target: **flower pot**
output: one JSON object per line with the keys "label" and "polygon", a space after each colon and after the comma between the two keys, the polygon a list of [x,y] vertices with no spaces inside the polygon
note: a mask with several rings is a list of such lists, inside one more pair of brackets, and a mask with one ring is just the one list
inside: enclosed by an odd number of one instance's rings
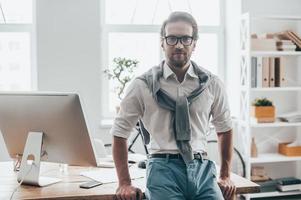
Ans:
{"label": "flower pot", "polygon": [[273,106],[252,106],[251,113],[251,115],[257,119],[257,122],[274,122],[275,120],[275,107]]}

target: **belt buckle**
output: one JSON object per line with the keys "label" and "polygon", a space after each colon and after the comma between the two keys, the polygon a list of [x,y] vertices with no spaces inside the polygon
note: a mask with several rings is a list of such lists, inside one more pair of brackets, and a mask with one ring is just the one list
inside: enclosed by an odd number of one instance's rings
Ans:
{"label": "belt buckle", "polygon": [[194,158],[199,160],[203,160],[202,157],[201,153],[198,152],[197,154],[194,154]]}

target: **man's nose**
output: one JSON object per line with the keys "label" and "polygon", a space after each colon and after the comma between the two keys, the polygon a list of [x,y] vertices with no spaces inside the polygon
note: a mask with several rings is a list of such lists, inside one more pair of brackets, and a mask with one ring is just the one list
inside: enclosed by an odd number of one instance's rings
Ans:
{"label": "man's nose", "polygon": [[184,48],[184,46],[179,39],[177,43],[175,46],[175,48],[180,49]]}

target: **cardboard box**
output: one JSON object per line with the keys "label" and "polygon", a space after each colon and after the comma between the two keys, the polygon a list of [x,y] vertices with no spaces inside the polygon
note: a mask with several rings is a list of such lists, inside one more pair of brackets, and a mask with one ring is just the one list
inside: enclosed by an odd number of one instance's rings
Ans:
{"label": "cardboard box", "polygon": [[301,156],[301,146],[294,146],[292,147],[286,146],[291,143],[279,143],[278,150],[279,153],[284,155],[287,156]]}

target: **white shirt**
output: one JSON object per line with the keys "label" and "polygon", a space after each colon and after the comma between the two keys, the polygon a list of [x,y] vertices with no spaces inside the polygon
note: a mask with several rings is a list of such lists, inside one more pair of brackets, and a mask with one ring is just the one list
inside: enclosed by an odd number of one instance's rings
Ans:
{"label": "white shirt", "polygon": [[[179,153],[174,134],[173,125],[171,122],[171,111],[160,107],[154,99],[150,91],[145,82],[139,79],[135,79],[128,87],[124,98],[121,103],[118,115],[115,119],[113,126],[110,132],[112,135],[128,139],[139,118],[141,118],[145,127],[151,135],[151,139],[148,148],[150,153]],[[221,81],[217,76],[213,75],[212,80],[207,87],[197,99],[190,104],[189,108],[191,127],[191,144],[193,152],[207,151],[207,142],[206,137],[209,131],[209,125],[210,115],[212,115],[212,122],[217,132],[225,132],[231,130],[232,126],[231,117],[227,98],[224,87]],[[167,92],[175,99],[178,96],[187,96],[199,86],[199,79],[194,70],[191,63],[185,75],[184,80],[180,83],[174,73],[165,62],[163,69],[163,76],[160,80],[161,88]]]}

